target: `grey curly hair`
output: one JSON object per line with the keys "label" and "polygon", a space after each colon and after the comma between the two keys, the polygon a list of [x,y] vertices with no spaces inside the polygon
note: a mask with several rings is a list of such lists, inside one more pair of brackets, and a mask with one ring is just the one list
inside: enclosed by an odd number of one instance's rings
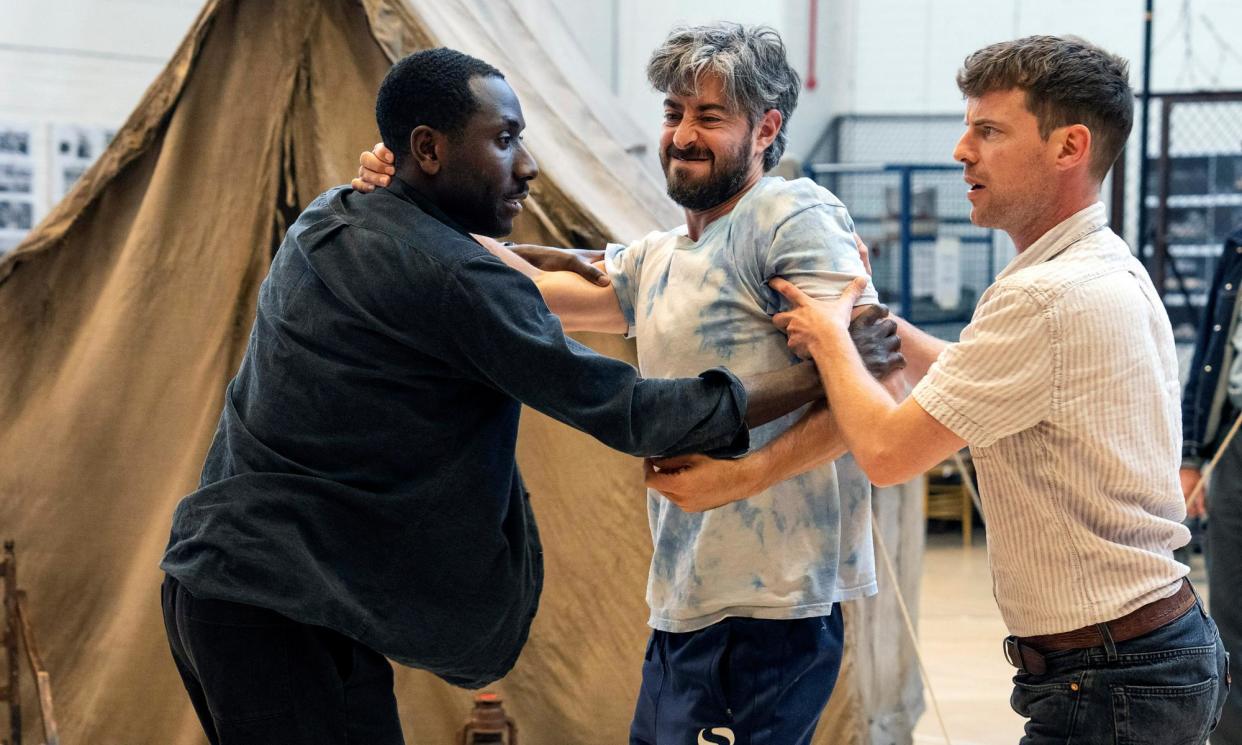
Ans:
{"label": "grey curly hair", "polygon": [[728,104],[735,109],[749,114],[752,126],[769,110],[776,109],[782,116],[782,124],[775,140],[764,152],[764,170],[770,169],[778,163],[786,147],[788,124],[798,100],[800,78],[788,63],[783,41],[774,29],[764,26],[748,26],[724,22],[705,25],[675,27],[663,43],[653,52],[647,67],[648,80],[657,91],[679,95],[696,95],[701,76],[714,73],[721,81]]}

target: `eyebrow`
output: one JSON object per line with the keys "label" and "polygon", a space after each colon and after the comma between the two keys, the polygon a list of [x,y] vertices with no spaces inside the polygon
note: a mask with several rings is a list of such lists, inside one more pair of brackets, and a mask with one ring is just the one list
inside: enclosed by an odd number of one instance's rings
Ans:
{"label": "eyebrow", "polygon": [[[716,103],[707,103],[694,107],[697,112],[719,111],[728,113],[729,109],[725,105]],[[672,100],[666,98],[664,101],[664,107],[680,110],[684,109],[684,106]]]}
{"label": "eyebrow", "polygon": [[966,126],[989,126],[998,127],[1002,126],[1001,123],[993,119],[985,118],[981,118],[965,122]]}

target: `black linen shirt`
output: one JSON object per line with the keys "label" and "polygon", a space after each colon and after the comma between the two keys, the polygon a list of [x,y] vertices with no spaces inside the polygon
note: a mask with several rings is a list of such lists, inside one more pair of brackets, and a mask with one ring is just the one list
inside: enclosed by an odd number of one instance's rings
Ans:
{"label": "black linen shirt", "polygon": [[170,542],[161,566],[197,596],[263,606],[302,623],[332,628],[403,664],[426,669],[459,686],[480,687],[502,676],[512,667],[529,633],[542,583],[542,556],[534,518],[513,457],[521,402],[584,431],[610,446],[637,456],[705,451],[736,455],[747,447],[745,389],[724,369],[680,380],[641,379],[631,365],[598,355],[567,337],[530,280],[500,262],[409,186],[394,178],[393,186],[365,195],[340,186],[318,197],[292,225],[261,288],[255,322],[240,370],[227,387],[224,409],[196,491],[182,499],[174,515]]}

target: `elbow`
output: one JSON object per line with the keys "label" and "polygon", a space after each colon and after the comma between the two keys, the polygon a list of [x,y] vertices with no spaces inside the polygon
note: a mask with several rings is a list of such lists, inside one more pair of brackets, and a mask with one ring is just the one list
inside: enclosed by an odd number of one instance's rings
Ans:
{"label": "elbow", "polygon": [[873,485],[877,487],[886,487],[893,486],[907,482],[917,474],[910,472],[909,458],[903,458],[901,453],[893,448],[882,446],[868,453],[855,453],[855,458],[860,467]]}

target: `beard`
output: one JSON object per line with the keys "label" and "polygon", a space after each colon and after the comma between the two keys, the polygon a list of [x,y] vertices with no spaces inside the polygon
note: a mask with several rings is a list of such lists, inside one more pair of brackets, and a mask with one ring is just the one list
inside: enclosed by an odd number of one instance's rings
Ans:
{"label": "beard", "polygon": [[[723,203],[739,192],[747,180],[750,157],[750,143],[748,138],[740,142],[737,147],[719,157],[704,149],[681,150],[670,144],[659,156],[666,179],[668,195],[673,201],[687,210],[704,211]],[[686,175],[678,175],[670,167],[674,158],[707,158],[710,165],[709,173],[705,177],[697,178]]]}

